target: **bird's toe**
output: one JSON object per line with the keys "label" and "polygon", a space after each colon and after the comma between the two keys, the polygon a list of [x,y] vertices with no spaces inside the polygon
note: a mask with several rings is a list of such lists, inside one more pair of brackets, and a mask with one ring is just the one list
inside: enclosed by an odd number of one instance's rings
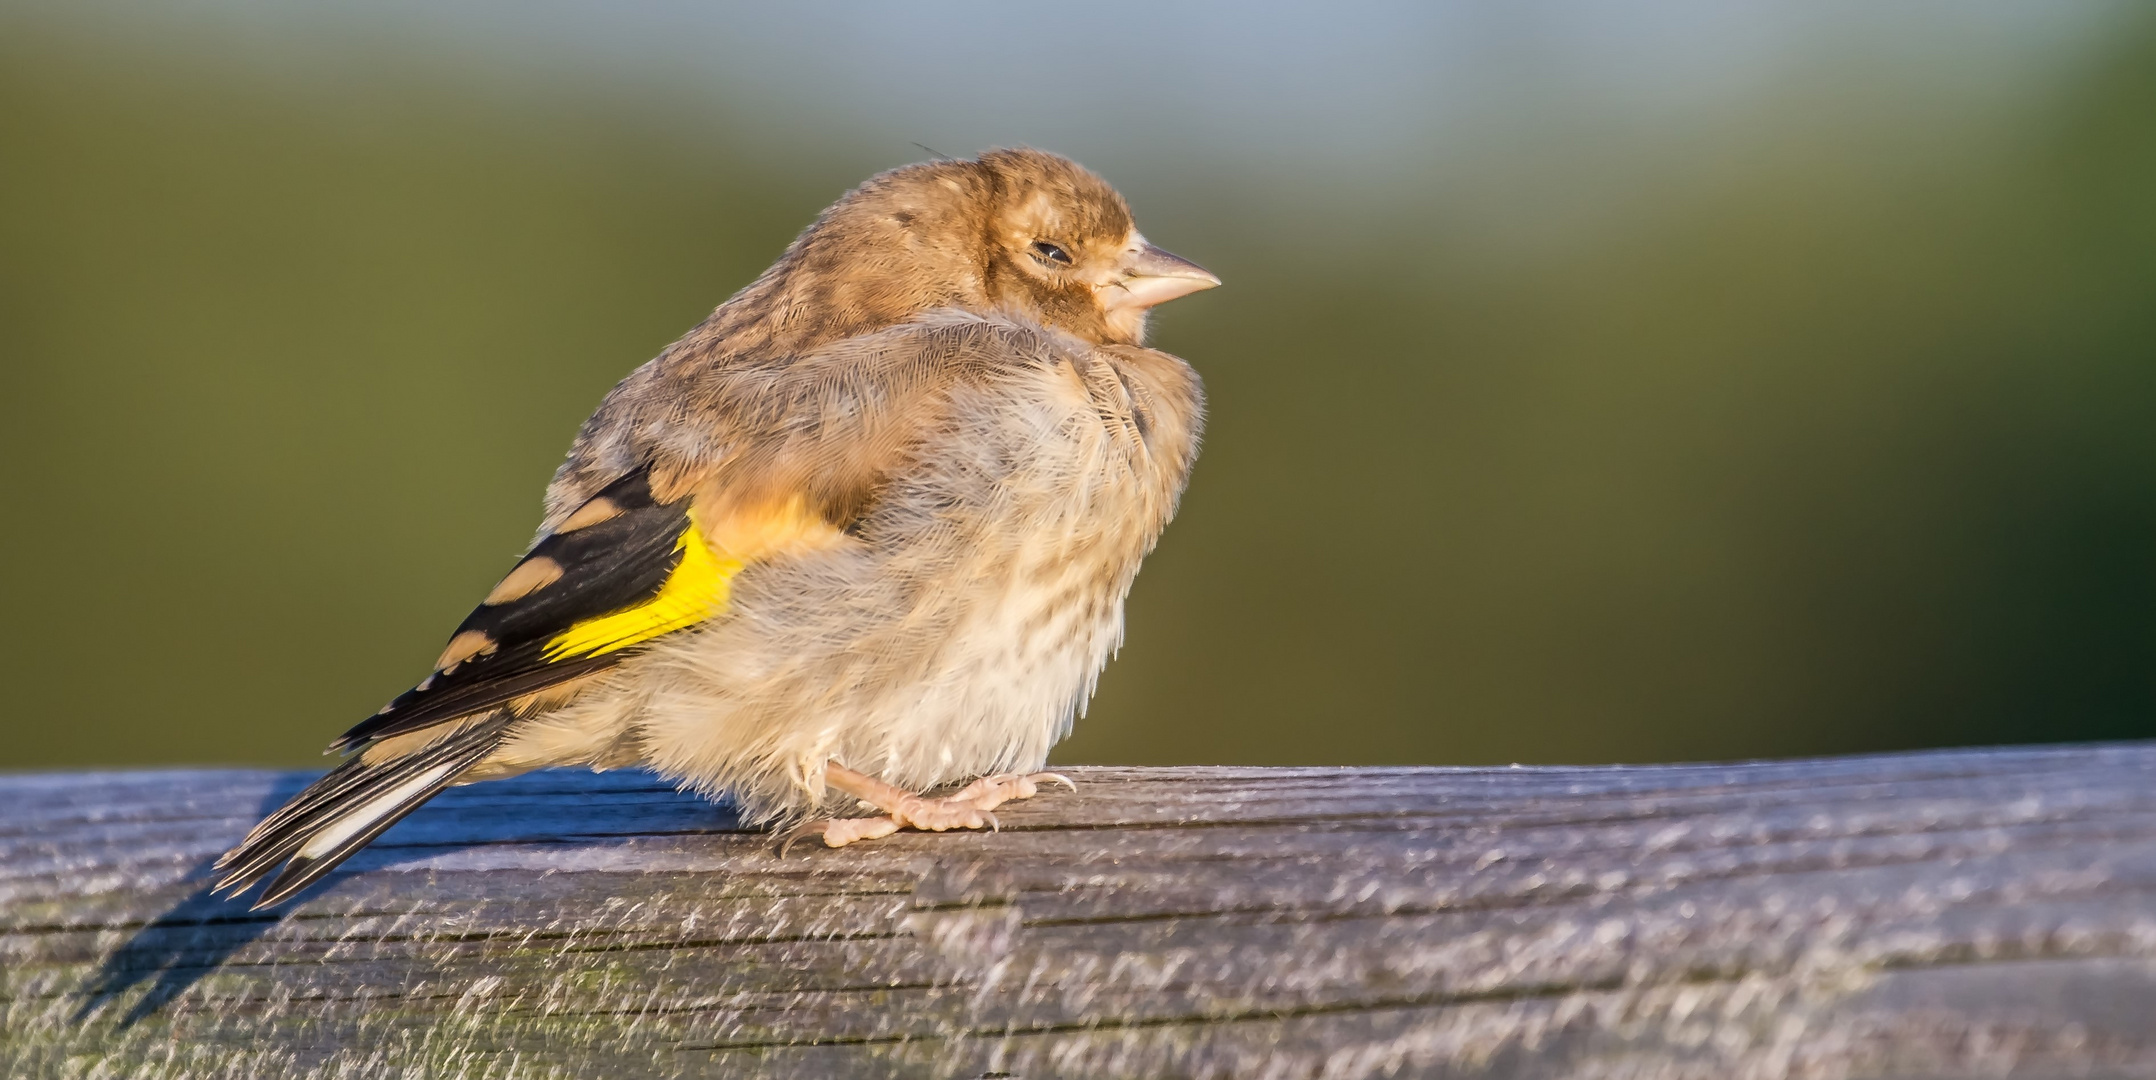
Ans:
{"label": "bird's toe", "polygon": [[980,778],[949,797],[948,801],[964,802],[984,810],[991,810],[1005,803],[1034,797],[1043,783],[1057,783],[1075,792],[1076,786],[1068,777],[1052,772],[1038,772],[1029,774],[999,774]]}
{"label": "bird's toe", "polygon": [[906,799],[892,816],[909,827],[930,831],[946,831],[952,829],[978,829],[987,827],[992,819],[985,808],[973,801],[953,798],[943,799],[913,798]]}
{"label": "bird's toe", "polygon": [[855,842],[880,838],[896,832],[901,828],[901,823],[890,816],[869,818],[849,818],[833,819],[823,824],[822,835],[825,845],[832,848],[842,847]]}

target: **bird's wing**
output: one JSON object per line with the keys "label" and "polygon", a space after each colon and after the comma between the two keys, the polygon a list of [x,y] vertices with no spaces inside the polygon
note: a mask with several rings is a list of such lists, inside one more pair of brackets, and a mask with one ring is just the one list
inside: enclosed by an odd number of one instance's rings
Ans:
{"label": "bird's wing", "polygon": [[345,734],[332,747],[341,750],[415,732],[501,706],[612,666],[655,638],[696,624],[726,609],[731,578],[743,565],[741,558],[713,542],[690,497],[661,502],[654,497],[648,470],[637,469],[611,483],[540,540],[456,629],[431,675]]}
{"label": "bird's wing", "polygon": [[559,699],[563,684],[599,673],[664,635],[685,630],[726,610],[733,576],[748,562],[785,550],[826,543],[841,535],[796,498],[775,503],[655,496],[649,468],[638,468],[606,485],[541,538],[458,628],[431,675],[340,738],[333,748],[358,751],[261,822],[217,864],[225,873],[218,887],[241,890],[275,872],[256,907],[274,904],[312,883],[495,751],[528,705]]}

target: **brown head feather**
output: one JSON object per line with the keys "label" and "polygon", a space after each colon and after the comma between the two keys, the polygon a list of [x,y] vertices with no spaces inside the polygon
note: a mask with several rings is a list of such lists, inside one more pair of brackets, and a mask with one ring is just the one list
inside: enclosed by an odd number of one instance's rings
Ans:
{"label": "brown head feather", "polygon": [[[1130,212],[1120,195],[1101,178],[1066,158],[1035,149],[991,150],[976,160],[949,160],[904,166],[872,177],[824,212],[762,276],[722,306],[679,345],[708,357],[714,352],[743,357],[797,356],[820,345],[897,324],[935,308],[952,307],[982,313],[1003,311],[1050,325],[1099,344],[1115,341],[1095,294],[1135,234]],[[1053,243],[1073,260],[1067,265],[1035,253],[1034,243]]]}

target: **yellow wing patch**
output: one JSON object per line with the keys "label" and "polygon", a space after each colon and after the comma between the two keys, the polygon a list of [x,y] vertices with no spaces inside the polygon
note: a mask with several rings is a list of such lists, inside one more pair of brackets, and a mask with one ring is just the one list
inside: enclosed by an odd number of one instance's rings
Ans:
{"label": "yellow wing patch", "polygon": [[575,624],[549,642],[544,657],[549,663],[573,657],[597,655],[626,648],[693,625],[723,612],[729,600],[731,578],[741,570],[745,562],[731,553],[716,549],[706,540],[694,509],[690,510],[688,525],[675,544],[682,557],[655,596],[641,605]]}
{"label": "yellow wing patch", "polygon": [[689,524],[675,544],[682,557],[656,595],[641,605],[575,624],[549,642],[543,658],[548,662],[614,652],[699,623],[723,613],[730,599],[732,578],[749,562],[788,552],[828,549],[845,543],[844,533],[810,509],[797,494],[781,502],[720,513],[708,525],[694,507],[689,512]]}

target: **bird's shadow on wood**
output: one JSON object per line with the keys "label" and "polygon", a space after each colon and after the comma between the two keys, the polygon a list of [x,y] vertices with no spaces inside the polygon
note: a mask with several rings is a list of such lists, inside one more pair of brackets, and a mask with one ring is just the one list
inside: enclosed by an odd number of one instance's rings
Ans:
{"label": "bird's shadow on wood", "polygon": [[[214,860],[204,859],[190,869],[184,880],[203,882],[193,893],[145,925],[106,958],[83,989],[84,999],[73,1016],[80,1025],[138,985],[149,982],[148,989],[116,1023],[123,1030],[155,1013],[217,967],[234,952],[257,939],[283,917],[278,910],[249,911],[243,903],[213,894]],[[312,782],[312,773],[280,776],[259,801],[256,817],[264,816]]]}
{"label": "bird's shadow on wood", "polygon": [[[605,836],[611,823],[623,834],[732,832],[743,829],[734,811],[636,774],[593,775],[554,769],[544,773],[447,792],[399,824],[351,862],[293,898],[262,910],[249,910],[250,897],[217,895],[212,890],[217,875],[211,858],[191,867],[185,879],[200,886],[116,948],[87,982],[73,1022],[84,1023],[140,985],[150,985],[116,1022],[122,1031],[155,1014],[220,967],[236,952],[261,938],[312,897],[335,892],[340,884],[383,868],[507,842],[576,842],[580,837],[562,835],[560,817],[532,811],[531,799],[574,799],[579,805],[580,823]],[[254,819],[266,816],[320,775],[296,773],[278,777],[260,800]],[[595,800],[618,804],[614,815],[590,804]],[[594,834],[579,830],[585,842]]]}

